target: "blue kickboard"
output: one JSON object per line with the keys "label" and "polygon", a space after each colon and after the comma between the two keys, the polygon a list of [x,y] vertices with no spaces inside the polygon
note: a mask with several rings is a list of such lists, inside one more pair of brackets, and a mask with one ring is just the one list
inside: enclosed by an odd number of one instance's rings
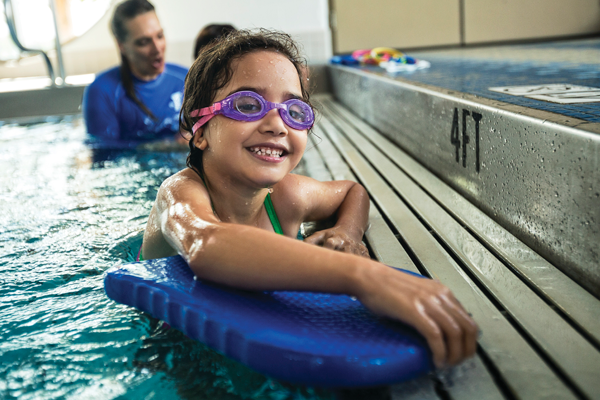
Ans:
{"label": "blue kickboard", "polygon": [[425,374],[433,369],[431,354],[424,338],[412,328],[404,324],[377,317],[356,300],[346,295],[286,291],[256,292],[239,290],[197,280],[180,255],[114,267],[107,272],[104,282],[106,294],[115,301],[134,307],[168,323],[191,338],[204,343],[219,352],[273,378],[298,384],[322,387],[364,387],[397,383]]}

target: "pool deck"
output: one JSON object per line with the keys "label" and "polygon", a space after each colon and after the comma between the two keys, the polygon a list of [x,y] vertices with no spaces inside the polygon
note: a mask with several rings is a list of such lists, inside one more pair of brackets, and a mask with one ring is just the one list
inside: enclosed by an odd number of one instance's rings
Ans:
{"label": "pool deck", "polygon": [[600,171],[598,164],[600,151],[600,38],[540,43],[464,48],[407,53],[415,58],[429,62],[431,67],[411,72],[390,73],[380,66],[330,66],[330,79],[334,96],[357,116],[379,131],[520,239],[598,296],[600,279],[598,244],[600,240]]}
{"label": "pool deck", "polygon": [[[390,73],[377,66],[360,67],[365,71],[398,81],[436,90],[451,95],[459,95],[463,98],[500,109],[585,130],[591,132],[600,133],[600,39],[586,39],[542,43],[478,47],[431,51],[407,52],[410,56],[431,62],[431,68],[409,72]],[[588,100],[596,100],[592,102],[571,99],[572,103],[564,104],[490,90],[490,88],[521,86],[535,86],[541,88],[557,84],[565,84],[579,87],[594,88],[598,90],[585,89]],[[545,98],[552,99],[552,95]]]}

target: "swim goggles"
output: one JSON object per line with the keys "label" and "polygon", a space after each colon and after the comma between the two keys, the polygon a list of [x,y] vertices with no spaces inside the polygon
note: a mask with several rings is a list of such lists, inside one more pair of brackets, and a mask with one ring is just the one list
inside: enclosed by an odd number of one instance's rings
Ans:
{"label": "swim goggles", "polygon": [[283,121],[290,127],[294,129],[301,130],[310,129],[314,123],[314,113],[311,106],[304,102],[298,99],[291,99],[281,103],[274,103],[267,101],[260,95],[252,91],[241,91],[233,94],[218,102],[216,102],[211,106],[200,109],[194,110],[190,113],[190,117],[202,117],[192,126],[192,133],[194,133],[202,126],[217,114],[221,114],[228,118],[240,121],[256,121],[263,118],[271,109],[277,109]]}

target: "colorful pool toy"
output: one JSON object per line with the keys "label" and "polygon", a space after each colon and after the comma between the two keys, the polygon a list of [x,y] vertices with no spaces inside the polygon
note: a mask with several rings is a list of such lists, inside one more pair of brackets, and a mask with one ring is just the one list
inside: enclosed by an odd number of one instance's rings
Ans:
{"label": "colorful pool toy", "polygon": [[331,61],[333,64],[352,65],[362,64],[365,65],[377,65],[385,69],[391,73],[405,71],[409,72],[430,67],[430,63],[426,61],[413,58],[396,49],[387,47],[378,47],[371,49],[362,49],[354,51],[351,55],[339,56],[332,57]]}

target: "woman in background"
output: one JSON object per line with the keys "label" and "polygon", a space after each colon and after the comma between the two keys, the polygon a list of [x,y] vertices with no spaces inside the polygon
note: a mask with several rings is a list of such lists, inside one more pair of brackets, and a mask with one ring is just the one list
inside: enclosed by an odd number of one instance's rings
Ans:
{"label": "woman in background", "polygon": [[154,140],[179,138],[179,112],[182,105],[184,81],[188,68],[165,62],[166,39],[153,5],[146,0],[127,0],[117,5],[111,21],[111,30],[117,42],[121,57],[121,64],[99,74],[91,85],[85,91],[83,101],[83,112],[88,133],[94,136],[105,147],[129,147]]}

